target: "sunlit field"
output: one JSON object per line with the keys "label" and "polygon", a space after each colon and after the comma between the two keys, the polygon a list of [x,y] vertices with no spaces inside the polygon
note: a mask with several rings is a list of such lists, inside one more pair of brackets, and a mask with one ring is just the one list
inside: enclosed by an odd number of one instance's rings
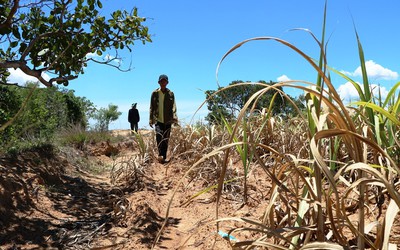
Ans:
{"label": "sunlit field", "polygon": [[[132,196],[140,201],[151,193],[158,204],[167,201],[167,206],[147,207],[156,218],[144,244],[158,250],[169,225],[170,213],[180,191],[179,208],[186,208],[200,198],[206,196],[208,204],[216,205],[208,233],[223,236],[219,240],[235,249],[400,249],[400,218],[398,214],[400,206],[400,115],[399,82],[393,86],[385,97],[374,93],[369,82],[362,44],[355,27],[355,34],[363,80],[360,84],[346,75],[330,67],[328,48],[325,36],[326,12],[324,18],[321,38],[306,29],[295,29],[312,37],[320,58],[311,58],[294,44],[276,37],[262,37],[250,38],[235,45],[222,57],[217,67],[217,79],[220,66],[230,58],[230,54],[248,43],[261,42],[278,44],[305,61],[315,72],[315,82],[292,80],[270,84],[263,82],[244,82],[219,89],[207,97],[203,104],[231,89],[247,85],[256,85],[261,88],[247,100],[244,106],[233,118],[224,116],[222,111],[215,123],[194,122],[189,125],[173,126],[169,143],[168,164],[161,164],[155,160],[158,153],[153,130],[143,130],[139,133],[127,130],[116,136],[108,130],[109,120],[97,131],[90,131],[85,123],[68,126],[67,109],[64,104],[65,96],[50,88],[49,93],[35,92],[36,85],[25,88],[20,107],[6,117],[0,128],[2,138],[1,159],[1,169],[9,178],[0,178],[0,195],[17,204],[9,207],[1,204],[0,208],[16,218],[39,203],[38,195],[44,196],[68,183],[72,183],[68,189],[83,183],[93,193],[78,194],[85,201],[78,205],[69,189],[56,201],[60,202],[71,199],[66,209],[68,216],[63,225],[52,224],[57,230],[44,230],[42,244],[74,245],[81,238],[79,247],[88,246],[94,242],[99,244],[98,249],[107,249],[119,244],[121,250],[137,232],[130,229],[126,219],[132,211]],[[80,173],[77,178],[69,178],[64,170],[54,174],[59,182],[51,186],[33,173],[37,166],[43,167],[42,176],[49,176],[47,162],[37,157],[21,159],[30,162],[31,175],[24,180],[22,170],[11,173],[18,164],[11,164],[25,152],[39,150],[50,158],[60,153],[60,161],[51,162],[61,169],[60,162]],[[332,75],[350,82],[358,93],[358,98],[350,103],[344,102],[336,90]],[[77,230],[73,238],[63,226],[82,221],[99,224],[88,228],[86,236]],[[272,111],[278,100],[283,100],[293,108],[290,115],[276,115]],[[281,89],[294,89],[305,94],[302,106]],[[125,239],[117,244],[112,231],[112,227],[126,229]],[[79,111],[88,100],[77,99],[70,93],[70,105]],[[80,160],[103,155],[106,161],[98,160],[95,165]],[[95,174],[101,175],[101,189],[97,182],[85,182],[83,175],[94,179]],[[273,93],[269,103],[260,109],[258,104],[264,96]],[[50,109],[56,118],[44,121],[38,114],[46,115]],[[36,100],[48,104],[52,109],[35,108]],[[238,215],[237,211],[244,207],[249,208],[245,216]],[[107,236],[114,241],[105,248],[102,244]],[[7,99],[21,98],[10,89]],[[69,205],[74,205],[78,215],[69,212]],[[149,192],[138,198],[134,194],[144,190]],[[8,228],[4,234],[4,238],[15,232]],[[158,195],[164,184],[168,186],[164,194]],[[76,121],[83,121],[84,114],[78,113]],[[118,155],[120,147],[130,154]],[[47,199],[47,204],[54,209],[53,200]],[[91,165],[82,172],[80,164]],[[202,226],[196,224],[193,234]],[[93,214],[91,207],[100,208]],[[20,204],[25,204],[26,208],[19,210]],[[173,226],[178,225],[180,218],[175,220]],[[159,179],[149,176],[155,173]],[[18,226],[17,220],[9,220]],[[97,154],[99,150],[105,148],[104,152]],[[15,217],[14,209],[20,213]],[[168,235],[163,243],[171,239]],[[30,99],[36,93],[39,97]],[[7,242],[11,247],[13,239]]]}
{"label": "sunlit field", "polygon": [[[247,249],[257,246],[274,249],[396,249],[399,244],[397,214],[400,206],[399,183],[399,115],[398,82],[390,91],[385,99],[373,95],[367,76],[362,46],[356,30],[359,57],[364,80],[360,86],[350,78],[330,68],[326,61],[329,55],[325,54],[324,36],[319,40],[310,33],[316,40],[316,49],[321,51],[319,60],[311,58],[289,42],[274,37],[260,37],[247,40],[236,45],[222,58],[219,65],[229,58],[230,53],[239,49],[241,45],[258,40],[279,43],[298,54],[314,68],[318,81],[312,82],[286,81],[273,85],[263,84],[263,90],[256,93],[249,99],[235,121],[225,121],[217,125],[196,125],[183,128],[175,128],[173,144],[173,156],[192,162],[185,177],[207,180],[208,185],[193,196],[192,200],[206,192],[216,192],[216,207],[220,205],[229,186],[236,185],[235,198],[244,204],[249,203],[247,180],[254,169],[262,169],[266,175],[265,182],[271,182],[271,187],[267,194],[264,213],[261,217],[252,219],[239,217],[222,218],[216,213],[216,227],[230,221],[236,221],[238,226],[230,230],[229,234],[248,232],[252,239],[240,242],[231,242],[233,248]],[[255,104],[262,95],[273,89],[277,92],[277,98],[288,98],[284,92],[279,92],[276,87],[288,87],[302,90],[306,95],[306,112],[299,112],[291,117],[272,116],[269,112],[273,102],[263,110],[254,110]],[[334,86],[329,74],[337,74],[353,84],[359,95],[358,101],[345,105]]]}

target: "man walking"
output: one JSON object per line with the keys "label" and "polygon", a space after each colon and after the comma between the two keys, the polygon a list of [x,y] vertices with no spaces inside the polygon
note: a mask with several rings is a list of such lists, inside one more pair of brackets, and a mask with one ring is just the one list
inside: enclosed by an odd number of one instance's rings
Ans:
{"label": "man walking", "polygon": [[166,163],[168,145],[170,134],[172,124],[177,124],[178,120],[176,112],[177,112],[174,93],[166,87],[169,82],[168,80],[168,76],[164,74],[159,76],[158,85],[159,83],[160,87],[153,91],[151,95],[150,106],[150,115],[149,124],[153,129],[153,125],[155,125],[156,139],[158,150],[158,159],[160,163]]}
{"label": "man walking", "polygon": [[128,120],[130,124],[131,128],[131,132],[133,132],[133,131],[137,133],[138,131],[138,123],[140,120],[140,116],[138,111],[136,107],[137,105],[137,103],[133,103],[131,109],[129,111],[128,116]]}

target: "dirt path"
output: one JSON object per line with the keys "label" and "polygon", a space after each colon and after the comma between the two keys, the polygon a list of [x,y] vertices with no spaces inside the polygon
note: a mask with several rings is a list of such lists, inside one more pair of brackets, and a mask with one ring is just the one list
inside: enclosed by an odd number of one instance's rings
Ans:
{"label": "dirt path", "polygon": [[[225,249],[229,248],[226,241],[218,235],[212,222],[215,215],[215,202],[206,198],[201,199],[199,202],[194,202],[186,206],[181,206],[193,193],[191,189],[180,186],[177,191],[168,210],[168,207],[172,196],[179,181],[185,173],[179,171],[184,167],[176,163],[172,162],[167,165],[163,165],[158,163],[153,163],[148,170],[149,177],[143,190],[129,193],[125,195],[126,199],[129,203],[130,208],[118,226],[112,228],[107,235],[119,235],[116,237],[107,237],[96,244],[106,246],[114,244],[117,249],[149,249],[153,244],[161,228],[164,224],[167,213],[168,212],[168,218],[155,249]],[[117,247],[118,243],[122,244]]]}
{"label": "dirt path", "polygon": [[[89,162],[77,161],[79,152],[72,152],[62,155],[50,155],[49,151],[35,152],[17,159],[2,159],[0,165],[3,178],[0,179],[0,249],[146,249],[150,249],[163,226],[162,233],[154,249],[229,249],[227,241],[218,235],[213,220],[215,216],[215,202],[212,195],[205,194],[188,204],[181,206],[190,197],[204,188],[193,183],[188,184],[186,179],[182,185],[178,185],[188,167],[175,160],[163,165],[151,160],[139,174],[132,176],[130,185],[112,185],[110,169],[96,173],[87,166],[96,162],[104,166],[114,165],[114,171],[120,162],[125,162],[137,153],[128,141],[116,157],[111,158],[101,154],[91,158]],[[175,189],[178,188],[170,207],[168,207]],[[165,219],[168,211],[168,220]],[[9,205],[5,204],[9,200]]]}

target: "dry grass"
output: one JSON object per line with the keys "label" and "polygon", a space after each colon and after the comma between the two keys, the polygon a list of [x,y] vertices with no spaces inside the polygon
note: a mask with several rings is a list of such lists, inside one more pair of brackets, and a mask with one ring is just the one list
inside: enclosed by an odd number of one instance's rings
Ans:
{"label": "dry grass", "polygon": [[[269,249],[389,249],[395,247],[395,241],[391,232],[400,205],[398,157],[392,152],[399,152],[399,126],[398,113],[400,101],[393,100],[399,83],[391,90],[387,100],[375,99],[369,86],[361,44],[357,36],[361,64],[363,71],[363,89],[342,73],[331,70],[355,84],[360,96],[360,101],[348,107],[342,102],[329,75],[331,71],[328,66],[325,52],[324,33],[320,42],[310,31],[306,30],[314,38],[321,54],[318,63],[289,42],[273,37],[259,37],[246,40],[232,47],[222,58],[219,65],[226,59],[228,55],[246,43],[259,40],[277,42],[296,52],[315,69],[318,77],[316,83],[297,81],[280,82],[273,86],[267,84],[253,83],[263,85],[264,89],[255,94],[248,101],[234,124],[225,123],[223,127],[181,128],[176,133],[176,141],[172,142],[174,154],[188,162],[188,168],[185,178],[202,179],[208,186],[198,194],[216,189],[217,209],[226,190],[227,183],[232,180],[240,180],[242,186],[233,192],[241,192],[244,196],[241,202],[246,202],[246,179],[253,168],[261,168],[268,176],[272,186],[266,198],[269,202],[261,219],[250,220],[246,218],[221,218],[216,214],[216,225],[230,221],[237,221],[242,225],[230,230],[230,234],[246,231],[255,236],[253,240],[231,243],[234,249],[248,249],[262,247]],[[277,87],[289,87],[303,90],[306,94],[307,113],[288,120],[270,116],[268,112],[254,110],[254,102],[268,90],[273,89],[290,101],[283,91],[278,91]],[[241,171],[232,176],[232,166],[239,166],[232,161],[242,166]],[[246,114],[256,114],[250,117]]]}

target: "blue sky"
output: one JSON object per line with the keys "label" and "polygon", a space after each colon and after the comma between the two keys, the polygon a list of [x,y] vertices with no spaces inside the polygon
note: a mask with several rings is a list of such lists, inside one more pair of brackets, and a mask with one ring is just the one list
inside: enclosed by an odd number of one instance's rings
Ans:
{"label": "blue sky", "polygon": [[[112,10],[121,9],[131,10],[136,5],[139,15],[147,18],[146,24],[154,42],[143,45],[139,42],[133,47],[133,53],[122,52],[124,66],[133,68],[127,73],[103,65],[89,64],[84,74],[69,84],[68,89],[74,89],[77,96],[84,96],[90,100],[98,107],[106,107],[111,103],[117,105],[122,113],[121,117],[110,125],[110,129],[128,129],[127,112],[133,102],[137,103],[141,118],[138,128],[148,128],[149,104],[151,92],[158,87],[157,81],[160,74],[168,74],[170,82],[168,87],[175,92],[179,119],[182,124],[200,120],[207,114],[207,108],[202,108],[195,117],[195,112],[205,99],[204,91],[217,89],[216,70],[219,61],[226,52],[236,44],[246,39],[262,36],[272,36],[287,40],[314,58],[318,58],[319,50],[314,40],[305,32],[288,30],[296,28],[308,28],[320,39],[323,19],[324,0],[282,0],[278,1],[266,0],[206,0],[200,1],[178,0],[141,0],[137,1],[115,0],[103,0],[104,8],[101,13],[107,17]],[[326,31],[329,42],[327,51],[328,63],[333,68],[345,72],[355,80],[361,82],[358,72],[359,64],[358,50],[353,21],[362,43],[371,83],[381,85],[383,93],[388,90],[399,80],[400,65],[399,61],[400,51],[400,20],[398,16],[400,0],[332,0],[328,2]],[[234,80],[251,81],[278,81],[288,79],[315,82],[317,74],[301,57],[282,45],[272,41],[254,41],[246,44],[229,55],[219,68],[218,79],[220,86],[226,86]],[[333,82],[344,99],[351,99],[355,92],[345,79],[333,76]],[[23,80],[16,71],[12,73],[13,81]],[[285,89],[290,95],[295,96],[301,93],[293,89]]]}

